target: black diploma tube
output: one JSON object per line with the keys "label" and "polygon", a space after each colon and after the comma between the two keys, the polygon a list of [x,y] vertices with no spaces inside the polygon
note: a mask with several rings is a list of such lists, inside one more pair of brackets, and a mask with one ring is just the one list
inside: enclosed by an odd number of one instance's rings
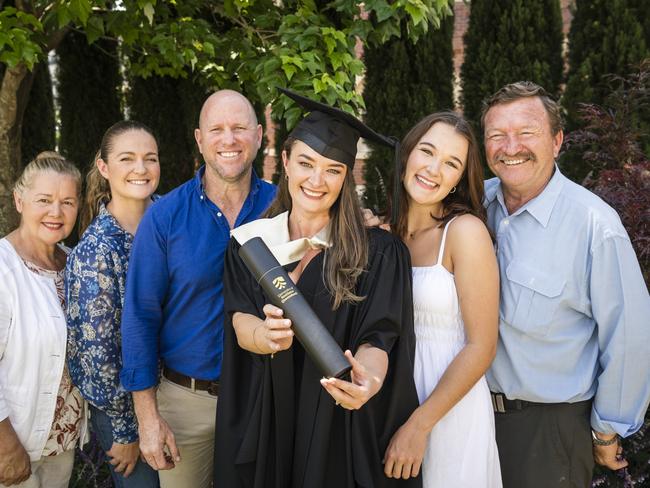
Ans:
{"label": "black diploma tube", "polygon": [[351,370],[351,366],[340,347],[306,301],[286,272],[260,237],[255,237],[243,244],[239,251],[239,255],[262,288],[273,305],[283,309],[285,317],[290,319],[295,334],[307,353],[325,377],[334,377],[341,378]]}

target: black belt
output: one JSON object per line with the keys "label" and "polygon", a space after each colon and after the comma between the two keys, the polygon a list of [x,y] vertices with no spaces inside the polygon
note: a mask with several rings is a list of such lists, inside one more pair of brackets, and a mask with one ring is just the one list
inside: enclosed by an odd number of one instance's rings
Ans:
{"label": "black belt", "polygon": [[190,389],[193,391],[204,391],[213,396],[218,396],[219,392],[219,381],[212,381],[196,379],[175,371],[164,365],[163,370],[163,376],[172,382],[179,385]]}
{"label": "black belt", "polygon": [[513,400],[506,398],[505,394],[490,392],[494,413],[505,413],[514,410],[522,410],[531,406],[535,406],[554,405],[548,403],[534,402],[516,399]]}

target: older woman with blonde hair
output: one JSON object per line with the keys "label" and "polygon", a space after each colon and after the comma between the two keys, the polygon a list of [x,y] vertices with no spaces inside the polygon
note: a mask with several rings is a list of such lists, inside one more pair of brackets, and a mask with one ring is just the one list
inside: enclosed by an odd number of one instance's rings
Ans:
{"label": "older woman with blonde hair", "polygon": [[71,380],[65,364],[66,352],[66,324],[63,309],[64,292],[63,279],[67,250],[61,243],[72,231],[77,217],[80,189],[80,174],[76,167],[55,153],[47,151],[28,164],[14,186],[15,206],[21,216],[19,227],[0,240],[0,486],[40,487],[55,488],[67,486],[71,475],[76,444],[79,437],[83,410],[83,400]]}

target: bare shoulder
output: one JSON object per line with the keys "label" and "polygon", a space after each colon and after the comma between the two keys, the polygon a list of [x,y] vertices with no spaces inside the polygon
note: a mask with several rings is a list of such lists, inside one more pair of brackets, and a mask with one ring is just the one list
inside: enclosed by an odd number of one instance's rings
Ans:
{"label": "bare shoulder", "polygon": [[469,214],[464,214],[454,219],[449,226],[447,238],[449,248],[453,255],[456,250],[463,253],[482,253],[488,251],[493,253],[493,244],[488,230],[484,222],[476,216]]}

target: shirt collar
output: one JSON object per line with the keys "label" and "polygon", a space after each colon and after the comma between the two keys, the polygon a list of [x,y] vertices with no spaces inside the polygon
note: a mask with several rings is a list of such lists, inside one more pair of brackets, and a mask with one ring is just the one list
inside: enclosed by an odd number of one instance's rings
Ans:
{"label": "shirt collar", "polygon": [[564,183],[565,178],[561,173],[556,164],[554,173],[549,182],[540,194],[525,205],[521,210],[525,210],[537,220],[543,227],[547,226],[550,216],[559,196]]}
{"label": "shirt collar", "polygon": [[112,214],[107,210],[105,202],[100,202],[99,212],[97,216],[97,221],[104,234],[110,236],[131,235],[123,229],[119,224]]}
{"label": "shirt collar", "polygon": [[[560,171],[557,165],[555,165],[555,170],[553,175],[546,186],[541,193],[512,214],[517,215],[526,211],[538,221],[543,227],[547,226],[550,216],[564,184],[566,178]],[[500,180],[498,183],[485,189],[485,199],[488,207],[496,198],[507,214],[502,187]]]}
{"label": "shirt collar", "polygon": [[[205,173],[205,164],[198,169],[195,175],[196,190],[201,198],[206,198],[203,183],[203,177]],[[251,182],[250,187],[249,196],[255,196],[260,189],[261,185],[261,180],[256,174],[255,170],[253,168],[251,174]]]}

